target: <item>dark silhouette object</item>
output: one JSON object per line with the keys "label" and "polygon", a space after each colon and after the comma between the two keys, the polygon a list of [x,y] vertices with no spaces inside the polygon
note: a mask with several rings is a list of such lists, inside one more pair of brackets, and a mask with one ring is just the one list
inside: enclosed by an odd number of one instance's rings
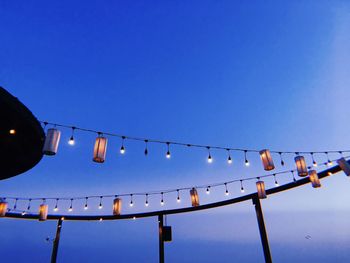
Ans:
{"label": "dark silhouette object", "polygon": [[12,177],[23,173],[32,168],[41,160],[43,155],[42,151],[45,135],[43,129],[38,121],[28,108],[25,106],[16,98],[0,86],[0,159],[1,167],[0,180]]}

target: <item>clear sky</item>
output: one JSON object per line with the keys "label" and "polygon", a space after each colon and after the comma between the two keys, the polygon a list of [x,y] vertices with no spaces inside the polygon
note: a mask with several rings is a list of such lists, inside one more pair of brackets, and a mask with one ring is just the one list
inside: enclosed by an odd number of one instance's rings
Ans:
{"label": "clear sky", "polygon": [[[349,149],[350,53],[350,3],[346,1],[172,1],[59,1],[2,1],[0,5],[0,84],[23,102],[39,119],[128,135],[205,144],[260,149],[307,151]],[[62,130],[61,143],[56,157],[44,157],[38,166],[22,175],[0,182],[0,195],[33,197],[80,196],[145,191],[208,184],[264,174],[258,156],[249,155],[252,165],[246,169],[241,155],[233,154],[234,162],[230,167],[225,162],[226,154],[212,151],[214,162],[210,165],[206,163],[207,152],[202,150],[173,147],[171,161],[165,158],[165,147],[150,144],[148,157],[143,156],[143,143],[126,142],[126,155],[118,154],[121,140],[110,138],[106,161],[103,165],[91,162],[95,135],[77,132],[75,147],[68,146],[69,130]],[[263,203],[273,258],[279,262],[349,262],[350,221],[350,181],[344,174],[322,180],[322,188],[315,190],[310,185],[269,197]],[[167,221],[173,228],[173,242],[166,245],[166,262],[264,262],[253,205],[247,203],[212,210],[168,217]],[[113,260],[120,262],[158,262],[157,218],[149,218],[144,220],[104,222],[64,222],[58,262],[105,262]],[[38,222],[1,219],[0,248],[4,262],[49,262],[52,244],[45,241],[46,236],[54,237],[55,222]],[[74,208],[76,213],[92,213],[111,214],[111,201],[106,200],[102,211],[92,207],[88,212],[83,212],[83,204],[77,203]],[[200,192],[201,203],[226,199],[221,188],[209,197]],[[132,210],[125,205],[123,212],[146,211],[141,198]],[[175,197],[166,196],[166,207],[176,207]],[[155,198],[148,209],[160,209],[159,200]],[[232,197],[240,195],[238,187],[230,189]],[[290,177],[281,175],[280,182],[290,182]],[[292,157],[288,157],[286,167],[293,167]],[[268,188],[273,187],[272,180],[265,182]],[[70,205],[61,203],[61,212]],[[325,161],[325,156],[317,156],[319,161]],[[247,189],[254,189],[254,185],[246,184]],[[32,204],[34,213],[38,204]],[[25,202],[18,205],[25,209]]]}

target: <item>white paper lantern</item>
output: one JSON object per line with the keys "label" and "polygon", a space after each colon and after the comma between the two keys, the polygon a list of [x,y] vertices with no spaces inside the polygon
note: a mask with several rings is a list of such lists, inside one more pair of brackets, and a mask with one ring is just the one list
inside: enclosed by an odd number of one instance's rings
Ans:
{"label": "white paper lantern", "polygon": [[106,153],[107,147],[107,138],[100,136],[96,138],[94,148],[93,157],[93,161],[99,163],[103,163],[105,160]]}
{"label": "white paper lantern", "polygon": [[47,155],[51,156],[56,154],[57,152],[60,139],[61,132],[59,130],[52,128],[51,128],[47,130],[47,132],[44,144],[43,151],[44,154]]}
{"label": "white paper lantern", "polygon": [[297,169],[298,174],[300,177],[304,177],[308,175],[308,173],[306,164],[305,160],[303,156],[296,156],[295,158],[295,162]]}
{"label": "white paper lantern", "polygon": [[119,198],[115,198],[113,202],[113,215],[120,215],[121,213],[122,200]]}
{"label": "white paper lantern", "polygon": [[264,170],[269,171],[274,169],[275,168],[274,164],[270,151],[268,149],[264,149],[259,152],[260,154],[261,159],[263,164]]}
{"label": "white paper lantern", "polygon": [[198,206],[199,206],[199,197],[196,189],[194,188],[193,187],[190,191],[191,201],[193,207]]}
{"label": "white paper lantern", "polygon": [[266,196],[265,186],[264,182],[259,180],[259,181],[256,182],[257,191],[259,199],[264,199],[268,196]]}

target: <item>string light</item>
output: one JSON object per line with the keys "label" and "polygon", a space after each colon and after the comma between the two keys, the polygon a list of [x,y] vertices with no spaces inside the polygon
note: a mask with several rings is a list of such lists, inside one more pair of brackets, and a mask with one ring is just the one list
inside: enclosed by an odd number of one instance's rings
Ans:
{"label": "string light", "polygon": [[17,199],[16,197],[13,209],[14,210],[18,209],[17,208],[18,197]]}
{"label": "string light", "polygon": [[163,192],[161,192],[161,200],[160,203],[162,207],[164,205]]}
{"label": "string light", "polygon": [[9,134],[14,135],[16,134],[16,130],[14,129],[10,129],[9,132]]}
{"label": "string light", "polygon": [[284,167],[285,163],[282,156],[282,152],[278,152],[278,153],[280,157],[280,163],[282,167],[283,165]]}
{"label": "string light", "polygon": [[214,162],[213,161],[213,159],[210,152],[210,148],[211,147],[207,146],[208,154],[207,162],[210,163]]}
{"label": "string light", "polygon": [[32,199],[29,199],[28,202],[27,211],[29,211],[31,207],[31,203]]}
{"label": "string light", "polygon": [[243,180],[240,180],[241,190],[240,189],[241,193],[243,193],[245,192],[243,185]]}
{"label": "string light", "polygon": [[209,195],[210,193],[210,186],[207,186],[206,190],[206,194]]}
{"label": "string light", "polygon": [[145,148],[144,153],[146,157],[148,154],[148,140],[144,140],[145,144]]}
{"label": "string light", "polygon": [[333,165],[333,163],[329,158],[328,152],[325,152],[327,159],[327,165],[329,166]]}
{"label": "string light", "polygon": [[317,163],[314,158],[314,153],[312,152],[313,153],[309,153],[311,154],[312,162],[313,167],[317,167],[318,166]]}
{"label": "string light", "polygon": [[228,196],[229,194],[228,188],[227,187],[227,183],[224,183],[225,187],[225,195]]}
{"label": "string light", "polygon": [[245,166],[247,166],[247,168],[250,164],[247,158],[247,150],[244,150]]}
{"label": "string light", "polygon": [[145,205],[147,208],[149,205],[148,198],[148,194],[146,194],[146,198]]}
{"label": "string light", "polygon": [[122,136],[122,144],[120,149],[120,153],[122,154],[126,154],[125,153],[124,141],[126,137],[124,136]]}
{"label": "string light", "polygon": [[133,194],[130,194],[130,201],[129,206],[132,207],[133,207],[134,203],[133,202]]}
{"label": "string light", "polygon": [[99,207],[97,208],[102,209],[103,208],[102,201],[103,196],[100,196],[100,200]]}
{"label": "string light", "polygon": [[166,158],[169,159],[171,158],[170,149],[170,143],[168,142],[166,142],[167,147]]}
{"label": "string light", "polygon": [[58,203],[59,199],[57,197],[55,206],[53,210],[55,212],[59,211],[58,210]]}
{"label": "string light", "polygon": [[279,186],[279,185],[277,181],[275,173],[273,176],[274,176],[274,182],[276,187]]}
{"label": "string light", "polygon": [[27,213],[25,211],[22,211],[21,215],[23,216]]}
{"label": "string light", "polygon": [[70,206],[68,210],[70,212],[74,211],[73,210],[73,199],[70,199]]}
{"label": "string light", "polygon": [[228,155],[228,159],[227,160],[228,164],[232,164],[232,160],[230,152],[230,149],[227,149]]}
{"label": "string light", "polygon": [[68,144],[72,146],[75,145],[74,135],[75,127],[72,127],[72,133],[70,138],[68,142]]}
{"label": "string light", "polygon": [[89,209],[88,208],[88,197],[86,197],[84,209],[85,210]]}
{"label": "string light", "polygon": [[177,203],[180,203],[181,201],[180,196],[179,189],[175,190],[177,191]]}

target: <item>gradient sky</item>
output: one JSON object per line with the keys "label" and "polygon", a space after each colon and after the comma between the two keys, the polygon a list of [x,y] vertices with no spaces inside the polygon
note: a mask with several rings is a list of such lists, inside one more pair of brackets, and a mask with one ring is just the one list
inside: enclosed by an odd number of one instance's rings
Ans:
{"label": "gradient sky", "polygon": [[[350,3],[346,1],[171,1],[86,1],[82,2],[12,1],[1,0],[0,5],[0,85],[19,98],[39,119],[133,136],[244,148],[301,151],[349,149],[350,56]],[[75,133],[76,144],[73,148],[67,144],[71,131],[63,129],[58,155],[44,158],[37,166],[23,175],[0,182],[1,196],[48,197],[63,197],[138,192],[207,184],[264,174],[258,156],[250,155],[251,167],[245,168],[241,154],[233,154],[234,164],[227,166],[225,153],[213,151],[214,164],[206,164],[207,154],[204,150],[173,147],[171,160],[165,160],[165,146],[149,145],[149,157],[143,156],[143,143],[126,142],[126,155],[117,154],[121,141],[110,137],[106,162],[102,165],[91,162],[95,134]],[[263,204],[274,262],[349,262],[350,221],[350,181],[342,173],[322,181],[322,188],[315,190],[309,185],[267,198]],[[247,202],[238,205],[188,214],[169,216],[166,221],[173,227],[173,242],[166,244],[166,262],[264,262],[253,205]],[[59,253],[59,262],[158,262],[157,218],[149,218],[135,221],[94,222],[64,222]],[[52,244],[45,241],[46,236],[54,237],[56,223],[1,219],[0,248],[4,262],[49,262]],[[225,199],[223,189],[216,189],[209,197],[200,192],[201,203]],[[137,199],[132,210],[125,205],[123,212],[144,211],[143,199]],[[103,211],[91,207],[89,213],[111,214],[111,201],[106,200]],[[166,207],[176,207],[175,196],[166,196]],[[149,209],[160,209],[158,198],[153,198]],[[75,213],[83,213],[83,204],[75,203]],[[238,186],[230,189],[232,197],[240,195]],[[293,159],[291,155],[286,158],[287,167],[293,167]],[[290,175],[278,177],[281,182],[290,182]],[[70,204],[62,203],[60,209],[64,212]],[[266,187],[273,187],[273,182],[267,179]],[[246,184],[247,190],[254,190],[254,185]],[[325,156],[319,155],[317,160],[325,162]],[[34,213],[38,204],[32,204]],[[25,209],[26,202],[18,205]]]}

